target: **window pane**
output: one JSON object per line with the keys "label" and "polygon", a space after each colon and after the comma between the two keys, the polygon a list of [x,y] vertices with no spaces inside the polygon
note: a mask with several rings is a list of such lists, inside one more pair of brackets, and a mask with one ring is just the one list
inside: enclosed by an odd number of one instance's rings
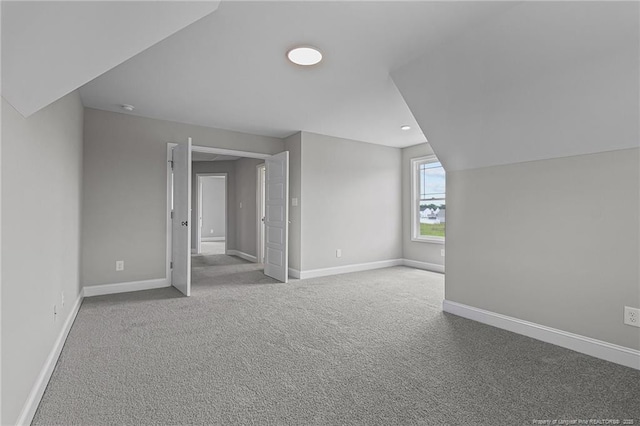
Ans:
{"label": "window pane", "polygon": [[445,173],[444,169],[439,162],[421,164],[419,167],[420,199],[431,198],[442,198],[442,196],[446,190],[446,186]]}
{"label": "window pane", "polygon": [[419,236],[424,237],[428,236],[435,237],[445,237],[445,219],[446,205],[444,199],[434,200],[421,200],[419,206],[419,221],[420,225]]}

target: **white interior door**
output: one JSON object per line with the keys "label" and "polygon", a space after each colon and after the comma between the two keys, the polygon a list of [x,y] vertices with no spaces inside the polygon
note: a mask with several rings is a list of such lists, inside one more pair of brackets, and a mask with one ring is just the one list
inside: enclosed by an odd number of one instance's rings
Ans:
{"label": "white interior door", "polygon": [[185,144],[179,144],[173,148],[172,162],[173,168],[173,206],[172,231],[172,285],[184,294],[189,297],[191,286],[191,222],[191,162],[192,150],[191,137]]}
{"label": "white interior door", "polygon": [[203,187],[202,178],[198,175],[197,182],[197,205],[198,213],[197,211],[198,223],[194,226],[196,226],[196,253],[201,255],[202,249],[201,243],[202,241],[203,209],[202,205],[203,195],[202,191]]}
{"label": "white interior door", "polygon": [[289,187],[289,153],[286,151],[269,157],[265,161],[265,185],[266,189],[265,200],[265,258],[264,271],[266,275],[286,283],[288,279],[288,223],[289,213],[288,209]]}

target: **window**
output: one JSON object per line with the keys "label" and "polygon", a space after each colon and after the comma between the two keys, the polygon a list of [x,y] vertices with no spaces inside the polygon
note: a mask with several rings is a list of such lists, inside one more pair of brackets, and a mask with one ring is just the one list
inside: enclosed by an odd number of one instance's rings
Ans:
{"label": "window", "polygon": [[444,168],[435,156],[412,159],[412,172],[413,176],[412,183],[412,240],[416,241],[439,242],[444,242],[445,232],[446,190],[446,181]]}

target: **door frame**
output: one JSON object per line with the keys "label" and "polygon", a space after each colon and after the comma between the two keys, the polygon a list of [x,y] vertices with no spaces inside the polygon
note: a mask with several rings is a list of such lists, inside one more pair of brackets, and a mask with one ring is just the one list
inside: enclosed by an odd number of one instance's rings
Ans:
{"label": "door frame", "polygon": [[175,143],[167,143],[167,200],[166,223],[166,276],[169,284],[171,287],[172,277],[171,267],[172,255],[172,216],[171,218],[173,202],[173,184],[172,180],[173,176],[172,165],[172,149],[179,144]]}
{"label": "door frame", "polygon": [[[167,142],[167,178],[166,183],[167,187],[166,232],[166,242],[167,246],[166,255],[166,276],[170,286],[171,284],[171,260],[172,254],[171,250],[172,246],[172,226],[171,212],[172,202],[171,198],[172,194],[172,172],[171,168],[172,154],[172,148],[179,143]],[[265,159],[270,157],[275,154],[270,154],[255,152],[234,150],[221,148],[208,147],[206,146],[192,145],[192,152],[200,152],[234,156],[250,158]]]}
{"label": "door frame", "polygon": [[256,253],[257,260],[260,264],[264,263],[264,224],[263,220],[265,212],[264,213],[265,193],[265,181],[263,177],[264,173],[266,173],[266,164],[264,163],[256,166],[257,177],[256,192],[256,211],[257,225],[256,229],[257,235],[257,248]]}
{"label": "door frame", "polygon": [[197,213],[197,218],[198,222],[196,228],[196,253],[201,254],[202,231],[200,222],[202,214],[202,179],[208,177],[220,177],[224,178],[224,200],[225,204],[224,208],[225,212],[225,222],[224,226],[225,230],[225,253],[226,253],[228,230],[228,211],[229,207],[228,198],[228,173],[224,172],[217,173],[196,173],[196,178],[197,192],[196,196],[195,209]]}

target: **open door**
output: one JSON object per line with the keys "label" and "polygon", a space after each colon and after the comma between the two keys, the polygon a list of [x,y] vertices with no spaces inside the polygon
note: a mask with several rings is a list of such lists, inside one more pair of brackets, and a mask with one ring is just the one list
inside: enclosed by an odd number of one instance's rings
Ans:
{"label": "open door", "polygon": [[288,209],[289,187],[289,152],[285,151],[265,159],[265,185],[266,189],[265,200],[265,258],[264,271],[266,275],[286,283],[288,279],[288,223],[289,213]]}
{"label": "open door", "polygon": [[191,208],[191,173],[192,141],[189,137],[187,143],[176,145],[173,149],[172,158],[173,180],[173,201],[172,224],[172,278],[172,285],[185,295],[190,297],[191,281]]}

